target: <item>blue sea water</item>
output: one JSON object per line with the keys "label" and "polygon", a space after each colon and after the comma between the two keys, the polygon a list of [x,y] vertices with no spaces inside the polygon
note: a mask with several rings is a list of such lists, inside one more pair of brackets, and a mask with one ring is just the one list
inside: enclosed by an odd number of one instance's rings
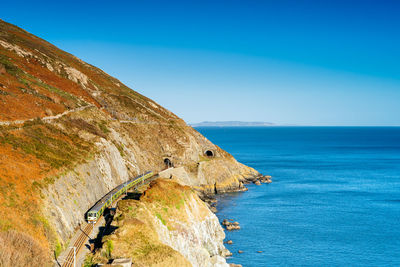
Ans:
{"label": "blue sea water", "polygon": [[[273,183],[259,186],[248,184],[249,192],[235,193],[220,196],[217,215],[220,221],[227,218],[240,222],[241,230],[226,233],[226,240],[233,240],[234,244],[225,246],[234,254],[227,262],[242,264],[246,266],[400,266],[400,127],[300,127],[226,128],[200,127],[196,129],[213,142],[229,152],[239,161],[273,177]],[[244,253],[238,254],[239,248]]]}

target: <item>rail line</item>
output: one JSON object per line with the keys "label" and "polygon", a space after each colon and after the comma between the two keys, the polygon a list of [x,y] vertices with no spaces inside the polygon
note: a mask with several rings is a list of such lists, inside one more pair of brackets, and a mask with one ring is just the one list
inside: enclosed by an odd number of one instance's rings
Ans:
{"label": "rail line", "polygon": [[[128,191],[123,188],[127,187],[131,184],[137,181],[141,182],[130,186],[136,190],[138,186],[142,185],[146,182],[147,183],[154,179],[158,177],[158,174],[154,174],[153,172],[148,172],[144,174],[133,179],[129,185],[129,183],[125,183],[118,186],[103,197],[88,213],[95,208],[99,206],[100,211],[96,212],[96,216],[103,216],[104,207],[108,207],[111,206],[123,197],[123,193]],[[64,260],[60,260],[62,263],[61,267],[75,267],[78,257],[79,253],[87,238],[89,238],[92,231],[96,225],[99,221],[94,220],[86,224],[83,229],[80,228],[81,233],[79,235],[75,240],[72,246],[69,247],[69,251]],[[150,174],[151,176],[148,178],[145,176]],[[116,190],[116,194],[111,194]],[[117,193],[122,192],[121,195]],[[126,187],[120,187],[124,185]],[[73,258],[75,253],[75,259]],[[75,252],[73,251],[75,247]],[[140,178],[143,178],[141,181]],[[144,179],[146,177],[146,181]]]}
{"label": "rail line", "polygon": [[[79,255],[79,251],[85,243],[86,239],[90,234],[93,229],[93,225],[91,224],[87,224],[82,231],[82,232],[79,236],[74,243],[73,247],[75,247],[75,255]],[[74,249],[72,248],[70,248],[70,250],[63,264],[62,263],[62,267],[67,267],[76,266],[76,264],[74,265],[74,255]]]}

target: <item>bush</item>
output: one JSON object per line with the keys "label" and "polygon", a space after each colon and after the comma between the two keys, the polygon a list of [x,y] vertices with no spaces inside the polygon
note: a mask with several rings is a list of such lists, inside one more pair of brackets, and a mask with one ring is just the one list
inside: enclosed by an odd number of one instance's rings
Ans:
{"label": "bush", "polygon": [[111,240],[107,240],[106,243],[106,252],[107,256],[106,254],[107,258],[109,258],[109,260],[112,256],[112,252],[114,248],[113,241]]}

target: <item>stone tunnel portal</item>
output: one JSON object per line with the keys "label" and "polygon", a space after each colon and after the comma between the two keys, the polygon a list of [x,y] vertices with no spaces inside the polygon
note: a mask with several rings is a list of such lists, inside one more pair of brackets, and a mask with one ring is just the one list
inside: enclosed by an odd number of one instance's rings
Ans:
{"label": "stone tunnel portal", "polygon": [[206,150],[205,153],[206,156],[209,157],[214,157],[214,152],[211,150]]}
{"label": "stone tunnel portal", "polygon": [[172,167],[173,167],[173,163],[172,162],[169,158],[165,158],[164,161],[165,167],[169,168]]}

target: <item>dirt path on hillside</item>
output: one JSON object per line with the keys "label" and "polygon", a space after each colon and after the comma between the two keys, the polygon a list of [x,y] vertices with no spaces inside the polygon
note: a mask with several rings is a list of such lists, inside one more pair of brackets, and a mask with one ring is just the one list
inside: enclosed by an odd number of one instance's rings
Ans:
{"label": "dirt path on hillside", "polygon": [[[75,112],[81,111],[88,108],[93,107],[95,106],[91,104],[89,104],[89,105],[73,109],[65,111],[65,112],[56,115],[50,116],[39,118],[44,121],[49,121],[57,119],[70,113]],[[23,120],[5,121],[0,121],[0,126],[6,126],[18,124],[22,124],[26,122],[35,120],[37,118],[30,118],[32,119]]]}

